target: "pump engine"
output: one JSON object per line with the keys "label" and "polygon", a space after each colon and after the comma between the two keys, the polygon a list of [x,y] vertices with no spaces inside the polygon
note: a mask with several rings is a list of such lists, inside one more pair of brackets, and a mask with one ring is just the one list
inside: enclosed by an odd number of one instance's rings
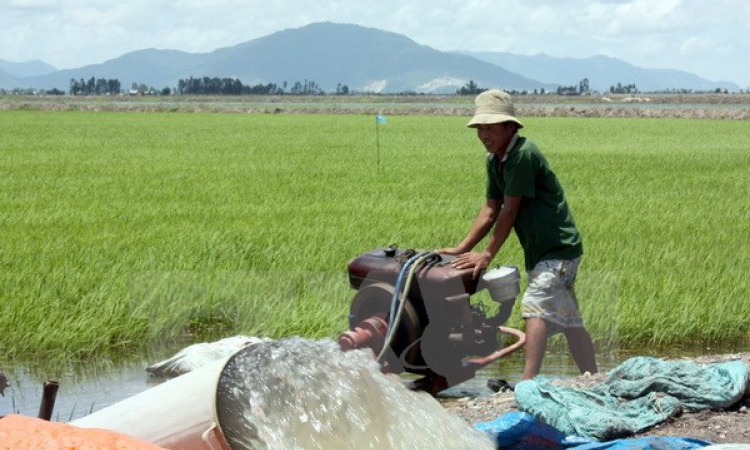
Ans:
{"label": "pump engine", "polygon": [[[413,387],[434,393],[474,377],[477,370],[520,348],[526,342],[523,332],[502,326],[510,316],[517,296],[520,292],[520,274],[515,266],[507,265],[482,273],[481,277],[474,279],[472,269],[457,269],[450,266],[456,256],[390,246],[386,248],[378,248],[351,259],[348,268],[350,286],[358,291],[350,305],[349,330],[340,336],[339,343],[343,350],[370,348],[380,363],[383,371],[397,374],[405,372],[423,376],[412,383]],[[495,315],[488,315],[488,309],[481,303],[472,304],[470,296],[487,288],[492,299],[500,304]],[[516,337],[515,342],[502,348],[501,334]]]}

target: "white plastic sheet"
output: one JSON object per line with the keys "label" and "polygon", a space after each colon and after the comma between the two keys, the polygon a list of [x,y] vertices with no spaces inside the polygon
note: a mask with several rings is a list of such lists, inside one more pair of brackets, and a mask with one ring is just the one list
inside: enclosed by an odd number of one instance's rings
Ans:
{"label": "white plastic sheet", "polygon": [[214,342],[193,344],[181,350],[173,356],[165,360],[158,362],[147,367],[146,371],[155,376],[169,378],[178,376],[189,372],[204,366],[210,363],[232,355],[239,350],[248,346],[267,341],[268,339],[240,335],[222,339]]}

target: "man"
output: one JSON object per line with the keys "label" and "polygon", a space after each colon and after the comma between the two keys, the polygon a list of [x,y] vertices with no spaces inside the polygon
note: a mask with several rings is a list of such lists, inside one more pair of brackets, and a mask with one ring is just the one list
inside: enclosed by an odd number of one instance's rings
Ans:
{"label": "man", "polygon": [[[475,278],[488,266],[514,229],[524,252],[528,283],[522,302],[522,316],[526,322],[526,355],[523,379],[530,379],[539,374],[549,337],[560,331],[565,335],[572,355],[581,373],[597,373],[597,368],[593,343],[581,320],[574,289],[576,274],[583,253],[582,242],[558,179],[536,145],[517,133],[524,126],[515,116],[515,109],[510,95],[495,88],[479,94],[475,99],[476,113],[467,126],[475,129],[488,153],[487,166],[487,199],[469,232],[457,247],[442,249],[438,252],[459,255],[451,265],[460,269],[473,268]],[[491,235],[485,251],[473,251],[474,247],[492,230]]]}

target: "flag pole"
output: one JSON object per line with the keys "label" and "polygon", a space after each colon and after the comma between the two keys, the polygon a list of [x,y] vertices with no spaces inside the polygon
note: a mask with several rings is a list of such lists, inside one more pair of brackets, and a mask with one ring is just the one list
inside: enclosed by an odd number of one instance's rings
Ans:
{"label": "flag pole", "polygon": [[379,123],[380,121],[378,116],[376,114],[375,118],[376,132],[376,138],[377,160],[377,170],[379,174],[380,172],[380,155],[379,134]]}

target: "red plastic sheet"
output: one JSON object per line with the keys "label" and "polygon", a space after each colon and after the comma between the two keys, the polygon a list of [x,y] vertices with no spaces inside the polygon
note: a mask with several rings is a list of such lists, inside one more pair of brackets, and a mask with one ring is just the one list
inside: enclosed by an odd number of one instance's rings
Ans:
{"label": "red plastic sheet", "polygon": [[17,415],[8,415],[0,420],[0,449],[5,450],[144,450],[166,450],[153,444],[120,434],[109,430],[81,428],[57,422],[49,422],[39,419]]}

